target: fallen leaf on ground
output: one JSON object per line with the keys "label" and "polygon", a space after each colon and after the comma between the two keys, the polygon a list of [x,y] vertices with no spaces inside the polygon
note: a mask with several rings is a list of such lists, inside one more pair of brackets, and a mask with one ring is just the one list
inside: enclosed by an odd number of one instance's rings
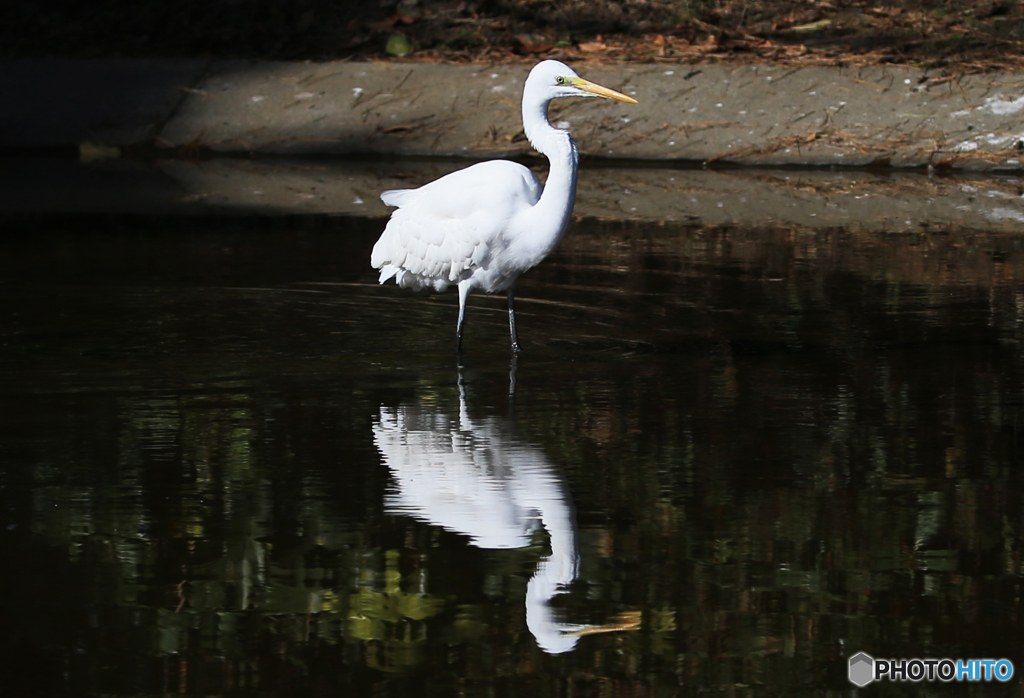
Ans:
{"label": "fallen leaf on ground", "polygon": [[516,37],[516,41],[522,52],[534,54],[547,52],[554,47],[548,38],[542,35],[528,34],[521,34]]}
{"label": "fallen leaf on ground", "polygon": [[791,27],[789,31],[802,32],[812,32],[826,27],[832,24],[832,19],[823,19],[818,21],[805,24],[798,26]]}
{"label": "fallen leaf on ground", "polygon": [[413,48],[408,39],[401,35],[396,34],[389,37],[385,48],[385,52],[390,55],[401,57],[409,54],[413,52]]}

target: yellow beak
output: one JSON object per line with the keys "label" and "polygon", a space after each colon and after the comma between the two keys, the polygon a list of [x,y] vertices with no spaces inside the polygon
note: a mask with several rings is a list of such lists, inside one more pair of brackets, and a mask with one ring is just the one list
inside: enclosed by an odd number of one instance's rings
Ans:
{"label": "yellow beak", "polygon": [[571,82],[574,86],[590,93],[598,96],[636,104],[637,100],[618,92],[591,82],[582,78],[570,78]]}

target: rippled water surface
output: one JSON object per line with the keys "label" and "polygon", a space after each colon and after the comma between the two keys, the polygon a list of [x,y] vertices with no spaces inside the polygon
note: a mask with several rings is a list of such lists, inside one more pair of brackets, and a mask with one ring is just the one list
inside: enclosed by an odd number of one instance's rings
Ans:
{"label": "rippled water surface", "polygon": [[[0,448],[2,666],[15,695],[467,695],[526,696],[813,695],[848,692],[847,658],[860,650],[879,657],[1008,658],[1024,670],[1021,568],[1024,365],[1024,237],[933,226],[902,233],[579,222],[554,256],[522,279],[517,289],[522,357],[509,359],[504,298],[472,297],[461,367],[453,354],[456,294],[420,295],[377,285],[366,260],[383,221],[344,218],[44,217],[6,217],[0,262]],[[1009,684],[960,686],[981,694],[1020,690],[1018,676]],[[938,685],[904,684],[900,692],[925,694]]]}

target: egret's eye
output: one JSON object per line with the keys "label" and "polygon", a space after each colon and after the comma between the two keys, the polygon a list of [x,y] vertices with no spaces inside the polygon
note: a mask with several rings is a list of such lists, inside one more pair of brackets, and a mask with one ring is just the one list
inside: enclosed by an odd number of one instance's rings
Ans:
{"label": "egret's eye", "polygon": [[556,79],[557,84],[562,85],[566,84],[566,78],[563,76],[558,76]]}

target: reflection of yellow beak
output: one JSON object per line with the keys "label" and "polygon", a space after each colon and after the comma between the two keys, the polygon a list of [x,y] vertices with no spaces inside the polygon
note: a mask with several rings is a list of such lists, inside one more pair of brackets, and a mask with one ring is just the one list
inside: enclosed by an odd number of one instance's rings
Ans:
{"label": "reflection of yellow beak", "polygon": [[630,103],[638,103],[636,100],[623,94],[581,78],[569,78],[570,82],[576,87],[595,95],[602,97],[609,98]]}
{"label": "reflection of yellow beak", "polygon": [[632,631],[637,630],[641,627],[641,612],[637,611],[627,611],[618,614],[610,623],[599,625],[588,625],[581,629],[567,633],[567,635],[582,636],[614,632]]}

